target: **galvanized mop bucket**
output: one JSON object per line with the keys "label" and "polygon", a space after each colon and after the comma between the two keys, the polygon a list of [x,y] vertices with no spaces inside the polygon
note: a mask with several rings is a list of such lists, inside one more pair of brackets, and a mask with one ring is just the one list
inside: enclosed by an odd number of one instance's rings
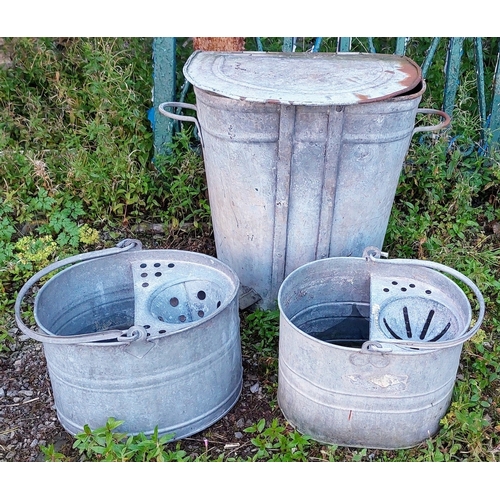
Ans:
{"label": "galvanized mop bucket", "polygon": [[[194,86],[196,105],[168,102],[160,105],[160,113],[171,118],[196,122],[202,143],[217,253],[218,258],[235,270],[243,286],[259,295],[261,308],[275,308],[278,290],[285,276],[303,264],[320,258],[340,256],[361,256],[364,248],[370,245],[382,246],[402,166],[412,135],[417,131],[436,130],[449,124],[449,117],[439,110],[417,109],[426,87],[419,66],[406,57],[393,55],[340,53],[254,53],[194,52],[184,66],[184,75]],[[446,118],[440,125],[414,128],[416,112],[437,114]],[[182,107],[196,110],[197,117],[176,115],[166,109]]]}
{"label": "galvanized mop bucket", "polygon": [[[151,434],[157,426],[160,434],[173,434],[176,440],[206,429],[230,410],[239,397],[242,383],[242,368],[239,329],[238,298],[239,281],[235,273],[217,259],[201,254],[177,250],[142,250],[138,240],[124,240],[116,248],[88,253],[66,259],[49,266],[32,277],[20,291],[15,306],[16,322],[25,334],[43,343],[58,417],[65,429],[72,434],[80,432],[86,423],[92,428],[102,427],[110,416],[125,421],[120,430],[129,434]],[[55,270],[73,264],[55,275],[40,289],[35,300],[35,319],[40,331],[31,330],[21,319],[21,305],[26,294],[40,278]]]}
{"label": "galvanized mop bucket", "polygon": [[[379,250],[369,250],[361,257],[340,257],[321,260],[304,265],[293,272],[284,280],[279,293],[280,322],[278,403],[287,420],[300,431],[321,442],[355,447],[391,449],[412,447],[435,434],[450,403],[463,343],[479,329],[484,316],[484,300],[478,288],[466,277],[454,270],[433,262],[401,259],[381,260]],[[461,281],[473,291],[479,303],[478,318],[469,330],[472,314],[469,302],[461,288],[444,273]]]}

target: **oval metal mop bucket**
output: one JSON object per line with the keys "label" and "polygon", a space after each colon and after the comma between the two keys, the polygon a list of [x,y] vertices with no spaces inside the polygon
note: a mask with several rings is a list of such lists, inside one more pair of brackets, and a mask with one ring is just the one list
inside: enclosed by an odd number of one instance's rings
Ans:
{"label": "oval metal mop bucket", "polygon": [[[439,110],[417,109],[426,87],[419,66],[407,57],[379,54],[331,53],[194,52],[184,66],[184,75],[193,85],[196,96],[196,106],[180,103],[162,103],[159,111],[167,117],[197,122],[201,140],[218,258],[230,266],[237,274],[243,286],[255,291],[260,297],[259,308],[275,308],[279,288],[284,278],[297,267],[320,258],[343,256],[361,256],[365,247],[371,245],[382,246],[403,162],[413,134],[417,131],[440,129],[449,123],[449,117]],[[446,118],[438,126],[414,128],[416,113],[434,113]],[[183,108],[195,109],[197,118],[170,113],[167,108]]]}
{"label": "oval metal mop bucket", "polygon": [[[55,263],[36,274],[20,291],[15,307],[17,324],[26,335],[43,342],[58,418],[65,429],[72,434],[80,432],[86,423],[92,428],[102,427],[110,416],[125,421],[120,430],[129,434],[151,434],[157,426],[160,434],[173,434],[176,440],[206,429],[229,411],[239,398],[242,382],[242,367],[239,328],[238,297],[239,281],[234,272],[217,259],[201,254],[177,250],[142,250],[137,240],[124,240],[117,248],[83,254]],[[34,309],[38,332],[28,328],[21,319],[21,306],[26,293],[45,274],[73,263],[46,282],[36,296]]]}
{"label": "oval metal mop bucket", "polygon": [[[287,420],[300,431],[321,442],[355,447],[393,449],[411,447],[434,435],[450,403],[463,343],[479,329],[484,315],[484,303],[481,293],[469,279],[452,269],[432,262],[399,259],[381,260],[366,252],[364,258],[342,257],[319,260],[300,267],[285,279],[279,293],[280,322],[278,403]],[[472,314],[468,299],[460,287],[443,273],[448,274],[468,285],[477,297],[479,304],[478,318],[469,330]]]}

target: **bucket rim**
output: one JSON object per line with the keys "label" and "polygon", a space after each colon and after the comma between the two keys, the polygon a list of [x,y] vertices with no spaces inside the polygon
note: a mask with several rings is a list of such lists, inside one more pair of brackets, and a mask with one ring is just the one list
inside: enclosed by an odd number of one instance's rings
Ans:
{"label": "bucket rim", "polygon": [[[230,267],[215,257],[193,251],[173,249],[143,249],[142,245],[140,250],[132,252],[123,252],[106,255],[97,255],[93,258],[88,256],[99,251],[72,257],[48,266],[34,276],[25,285],[19,294],[16,304],[16,321],[23,332],[29,337],[44,343],[69,344],[104,346],[114,346],[127,345],[143,337],[139,332],[144,328],[141,326],[133,325],[125,330],[114,329],[75,335],[58,335],[52,332],[42,325],[38,313],[38,304],[45,290],[54,285],[58,277],[71,273],[74,269],[89,263],[89,261],[104,260],[112,258],[140,260],[139,254],[143,258],[158,257],[158,252],[175,256],[177,260],[187,264],[191,263],[187,257],[210,262],[212,269],[214,264],[216,272],[222,273],[233,286],[219,307],[210,314],[193,322],[186,323],[172,331],[154,335],[148,335],[146,341],[155,341],[165,337],[183,333],[192,329],[194,325],[198,326],[211,321],[224,311],[238,298],[240,283],[238,276]],[[35,321],[37,326],[43,333],[35,332],[22,323],[20,316],[20,305],[24,295],[35,282],[33,280],[67,265],[69,265],[50,278],[40,289],[36,295],[33,306]]]}
{"label": "bucket rim", "polygon": [[[430,261],[422,261],[414,259],[381,259],[379,250],[370,246],[364,253],[363,257],[353,257],[349,256],[331,257],[306,263],[293,271],[283,280],[278,292],[278,306],[280,314],[280,318],[287,322],[295,331],[308,338],[330,348],[343,349],[354,351],[366,350],[368,352],[390,352],[394,354],[416,354],[454,347],[463,344],[473,336],[480,328],[485,314],[485,305],[483,296],[477,286],[468,278],[461,273],[445,265]],[[285,312],[284,301],[285,288],[300,274],[305,272],[310,268],[345,259],[360,262],[364,261],[368,264],[397,265],[406,265],[418,267],[423,267],[436,272],[440,275],[449,274],[468,286],[475,296],[479,306],[479,310],[473,326],[469,327],[472,321],[472,308],[469,302],[468,306],[468,321],[460,333],[453,339],[431,343],[392,339],[372,339],[365,342],[361,348],[346,347],[332,344],[313,337],[296,326]],[[392,345],[409,349],[401,349],[396,352],[389,347]],[[462,293],[468,302],[469,299],[455,282],[450,280]],[[374,250],[378,252],[377,256],[369,252]]]}

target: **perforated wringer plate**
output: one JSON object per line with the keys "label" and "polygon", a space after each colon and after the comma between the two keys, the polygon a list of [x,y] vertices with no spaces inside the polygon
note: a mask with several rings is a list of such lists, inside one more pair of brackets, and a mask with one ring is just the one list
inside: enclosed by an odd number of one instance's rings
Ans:
{"label": "perforated wringer plate", "polygon": [[[411,272],[407,265],[409,271],[407,275],[399,273],[393,276],[380,275],[374,270],[370,275],[370,340],[382,340],[386,339],[416,342],[434,342],[450,340],[465,329],[471,321],[471,310],[464,292],[452,281],[432,271],[426,270],[426,276],[418,276]],[[433,275],[440,278],[439,283],[432,283]],[[447,280],[443,287],[443,278]]]}
{"label": "perforated wringer plate", "polygon": [[155,259],[142,259],[131,263],[133,275],[135,302],[135,324],[144,327],[149,334],[153,335],[176,331],[180,329],[183,325],[199,321],[213,314],[221,305],[225,296],[223,288],[217,281],[221,281],[220,273],[205,266],[199,266],[189,262]]}

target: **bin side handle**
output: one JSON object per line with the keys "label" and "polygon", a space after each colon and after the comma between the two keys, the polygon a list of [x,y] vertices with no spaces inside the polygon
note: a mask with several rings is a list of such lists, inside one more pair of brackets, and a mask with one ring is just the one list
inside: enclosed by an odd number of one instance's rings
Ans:
{"label": "bin side handle", "polygon": [[413,134],[420,132],[428,132],[441,130],[449,125],[451,121],[451,117],[445,112],[440,110],[422,108],[417,110],[417,113],[430,114],[436,114],[445,119],[436,125],[430,126],[424,126],[414,127]]}
{"label": "bin side handle", "polygon": [[200,126],[198,121],[196,117],[194,117],[176,114],[165,110],[166,107],[173,108],[183,108],[192,110],[197,111],[196,106],[188,103],[178,102],[164,102],[159,105],[159,112],[163,115],[169,118],[180,121],[186,121],[194,123],[197,129],[198,136],[199,136],[202,147],[204,146],[203,139]]}

